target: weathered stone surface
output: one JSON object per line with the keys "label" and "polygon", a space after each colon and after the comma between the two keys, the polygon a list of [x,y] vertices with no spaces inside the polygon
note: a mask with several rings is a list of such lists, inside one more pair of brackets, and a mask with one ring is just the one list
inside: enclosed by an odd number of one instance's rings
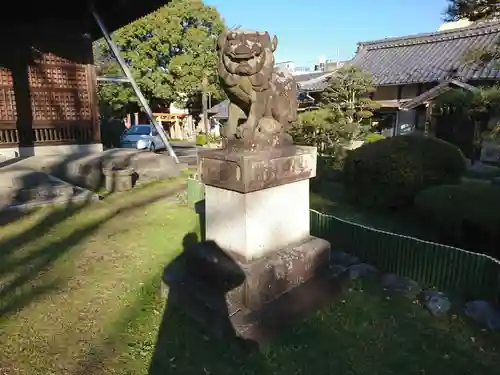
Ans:
{"label": "weathered stone surface", "polygon": [[335,264],[330,264],[329,268],[331,273],[332,277],[340,277],[347,273],[347,268],[341,265]]}
{"label": "weathered stone surface", "polygon": [[31,201],[45,201],[53,199],[59,197],[65,197],[69,198],[73,196],[73,186],[60,181],[49,181],[41,184],[35,187],[23,189],[18,191],[15,197],[16,201],[25,203]]}
{"label": "weathered stone surface", "polygon": [[352,265],[361,263],[360,259],[357,257],[347,253],[340,251],[334,251],[331,255],[331,260],[332,264],[339,265],[346,267],[352,266]]}
{"label": "weathered stone surface", "polygon": [[72,186],[45,173],[40,172],[28,169],[12,169],[2,174],[2,181],[0,184],[0,201],[3,205],[16,204],[20,204],[32,201],[42,202],[51,200],[55,198],[62,197],[68,198],[73,196],[74,191]]}
{"label": "weathered stone surface", "polygon": [[413,299],[418,296],[422,289],[416,281],[394,274],[386,274],[381,277],[381,284],[384,289],[389,292],[392,293],[402,294],[408,297]]}
{"label": "weathered stone surface", "polygon": [[292,317],[319,307],[321,303],[329,303],[339,290],[339,285],[331,281],[328,270],[329,243],[312,236],[308,241],[285,249],[269,257],[248,263],[239,261],[228,252],[222,250],[213,242],[198,244],[186,250],[165,269],[163,281],[167,286],[169,303],[180,305],[187,313],[200,322],[204,327],[218,335],[249,338],[259,341],[265,336],[275,332],[279,325]]}
{"label": "weathered stone surface", "polygon": [[244,305],[251,310],[259,310],[266,304],[280,295],[301,284],[328,268],[328,264],[330,251],[330,243],[325,240],[315,237],[311,237],[300,244],[290,246],[278,252],[250,263],[239,263],[246,276],[244,284],[243,295]]}
{"label": "weathered stone surface", "polygon": [[465,315],[474,320],[478,323],[489,328],[493,330],[500,330],[500,311],[496,309],[486,301],[477,300],[475,301],[471,301],[466,303],[464,309]]}
{"label": "weathered stone surface", "polygon": [[292,183],[244,194],[216,187],[206,186],[205,191],[205,235],[207,240],[214,240],[224,249],[233,253],[248,261],[267,255],[272,252],[278,251],[291,244],[300,242],[308,238],[310,234],[309,205],[309,179]]}
{"label": "weathered stone surface", "polygon": [[433,290],[426,290],[422,292],[422,297],[423,303],[425,307],[432,315],[437,316],[443,315],[447,313],[451,308],[451,302],[447,295],[441,292]]}
{"label": "weathered stone surface", "polygon": [[164,154],[159,154],[137,150],[125,149],[111,149],[100,153],[86,153],[66,155],[54,155],[34,157],[27,158],[15,163],[16,165],[50,174],[62,180],[74,185],[94,190],[104,186],[104,176],[101,170],[111,165],[116,165],[122,167],[132,167],[138,175],[138,183],[153,180],[159,180],[179,176],[180,170],[185,166],[181,164],[176,164],[172,158]]}
{"label": "weathered stone surface", "polygon": [[138,175],[138,183],[156,180],[160,180],[169,178],[178,177],[182,168],[186,167],[176,163],[173,158],[164,154],[159,154],[148,152],[144,152],[138,153],[131,159],[130,165]]}
{"label": "weathered stone surface", "polygon": [[226,304],[231,305],[243,306],[250,310],[259,310],[265,304],[322,272],[328,269],[330,246],[329,242],[312,236],[300,243],[289,246],[268,256],[249,262],[243,259],[236,254],[223,250],[213,241],[208,241],[194,245],[184,252],[185,266],[186,271],[206,286],[213,288],[227,295]]}
{"label": "weathered stone surface", "polygon": [[103,168],[103,173],[105,177],[105,187],[108,192],[116,192],[127,191],[133,188],[134,182],[134,176],[135,172],[133,168],[127,167],[122,168],[112,167]]}
{"label": "weathered stone surface", "polygon": [[[226,30],[218,38],[218,51],[219,55],[218,68],[220,82],[230,101],[228,111],[228,121],[223,130],[226,141],[236,141],[230,145],[226,143],[225,147],[253,150],[280,147],[291,143],[291,139],[285,132],[296,119],[297,113],[297,84],[292,76],[283,72],[277,72],[274,68],[274,54],[278,41],[276,35],[272,39],[267,32],[261,32],[245,30]],[[239,118],[247,118],[243,124],[239,124]]]}
{"label": "weathered stone surface", "polygon": [[230,152],[226,150],[212,150],[199,153],[201,176],[201,181],[207,185],[218,187],[243,193],[247,193],[315,177],[316,173],[316,165],[317,151],[315,147],[303,146],[289,146],[258,152]]}
{"label": "weathered stone surface", "polygon": [[354,264],[348,267],[349,277],[352,280],[363,278],[372,278],[376,277],[380,274],[379,273],[378,269],[371,265],[366,263],[361,263],[357,264]]}
{"label": "weathered stone surface", "polygon": [[66,204],[69,202],[77,202],[95,200],[99,198],[96,194],[86,190],[69,184],[51,175],[26,168],[13,168],[2,171],[2,176],[0,183],[0,210],[14,210],[27,211],[36,207],[48,204]]}

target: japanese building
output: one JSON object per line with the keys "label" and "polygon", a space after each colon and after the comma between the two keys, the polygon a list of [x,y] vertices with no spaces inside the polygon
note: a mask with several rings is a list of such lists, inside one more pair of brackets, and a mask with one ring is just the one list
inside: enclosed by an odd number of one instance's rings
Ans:
{"label": "japanese building", "polygon": [[[103,36],[93,17],[90,1],[83,0],[74,2],[44,1],[28,5],[23,2],[9,2],[9,14],[5,16],[0,24],[1,35],[0,62],[0,154],[9,157],[70,153],[86,151],[102,151],[100,139],[98,105],[96,93],[96,79],[92,53],[92,41]],[[164,5],[167,1],[96,0],[93,5],[110,32]]]}

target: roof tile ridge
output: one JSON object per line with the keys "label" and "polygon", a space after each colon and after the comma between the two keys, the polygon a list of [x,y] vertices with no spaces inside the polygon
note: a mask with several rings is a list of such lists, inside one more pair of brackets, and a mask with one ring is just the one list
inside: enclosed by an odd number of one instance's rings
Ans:
{"label": "roof tile ridge", "polygon": [[458,39],[490,34],[500,32],[500,21],[494,21],[496,22],[483,23],[455,29],[428,33],[424,33],[398,37],[393,37],[358,43],[358,47],[365,48],[370,50],[387,48],[410,45],[433,43],[441,41]]}

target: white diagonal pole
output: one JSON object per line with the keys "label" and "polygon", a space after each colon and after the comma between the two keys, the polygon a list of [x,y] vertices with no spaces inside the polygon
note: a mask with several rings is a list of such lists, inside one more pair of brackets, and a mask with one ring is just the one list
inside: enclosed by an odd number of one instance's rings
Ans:
{"label": "white diagonal pole", "polygon": [[159,133],[160,137],[165,145],[170,156],[174,159],[176,163],[180,162],[168,139],[168,137],[163,127],[159,125],[151,110],[147,101],[140,90],[123,58],[122,58],[116,45],[111,38],[111,37],[94,7],[92,4],[91,9],[93,16],[97,23],[106,41],[114,56],[117,60],[123,72],[127,78],[148,116],[151,122]]}

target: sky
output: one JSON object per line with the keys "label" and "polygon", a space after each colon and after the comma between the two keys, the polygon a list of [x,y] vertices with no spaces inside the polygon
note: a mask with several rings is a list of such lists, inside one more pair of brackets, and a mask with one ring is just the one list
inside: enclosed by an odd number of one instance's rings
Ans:
{"label": "sky", "polygon": [[317,62],[320,55],[330,59],[349,59],[354,56],[358,42],[436,31],[443,22],[443,14],[448,2],[447,0],[308,0],[304,1],[294,0],[203,0],[208,5],[215,6],[229,27],[238,26],[243,28],[269,32],[278,36],[278,47],[275,54],[277,62],[286,61],[294,61],[297,66],[310,66]]}

